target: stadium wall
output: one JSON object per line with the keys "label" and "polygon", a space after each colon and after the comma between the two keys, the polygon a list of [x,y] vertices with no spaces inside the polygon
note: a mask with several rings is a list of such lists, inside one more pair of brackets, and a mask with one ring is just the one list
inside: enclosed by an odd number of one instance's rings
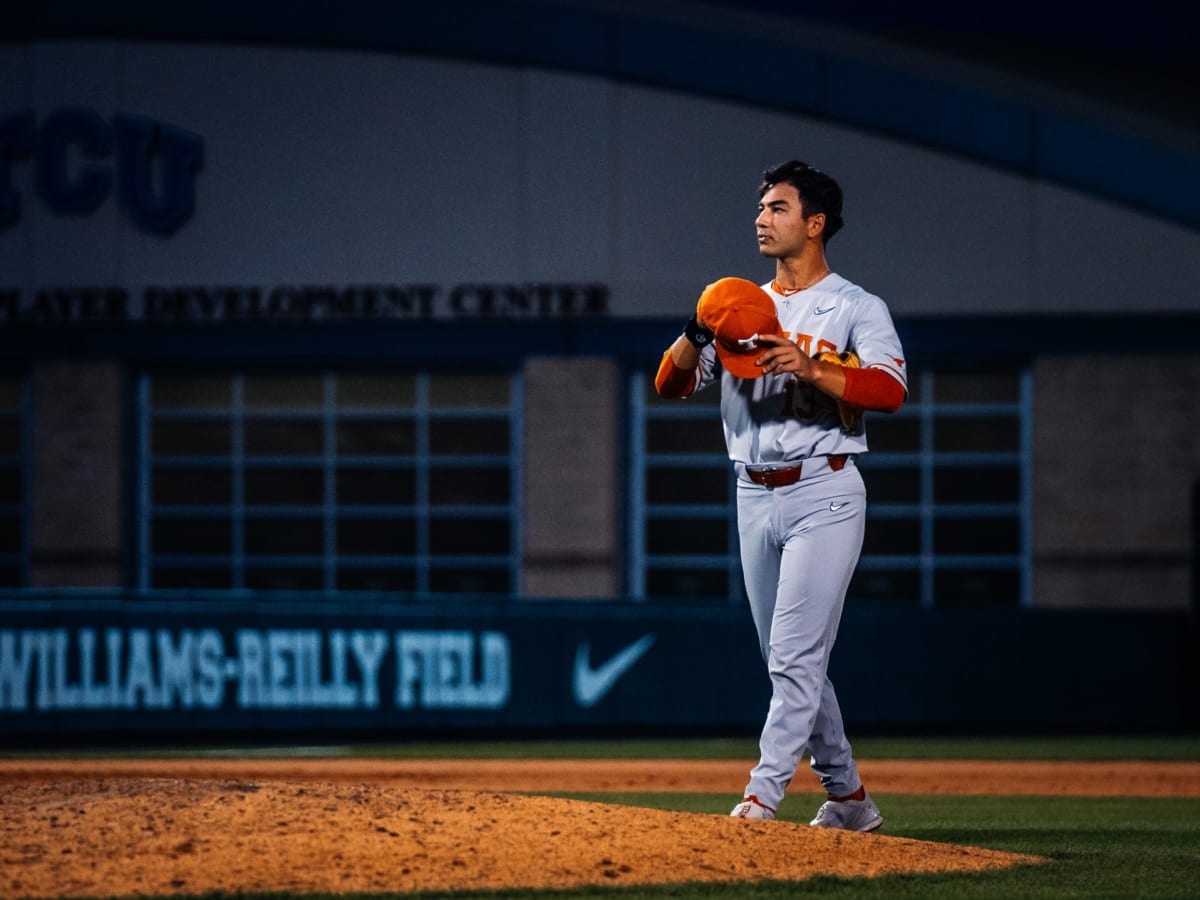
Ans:
{"label": "stadium wall", "polygon": [[[144,367],[439,365],[449,344],[471,358],[528,368],[535,413],[528,447],[556,460],[590,434],[582,465],[607,473],[530,497],[528,594],[618,597],[614,475],[621,450],[597,437],[621,432],[612,362],[654,361],[705,283],[726,273],[769,278],[752,243],[755,181],[764,166],[798,154],[832,171],[846,187],[848,227],[830,251],[835,267],[888,300],[914,363],[968,366],[1013,359],[1037,367],[1040,605],[1082,609],[893,609],[864,604],[849,609],[834,670],[848,711],[867,727],[1195,728],[1195,597],[1196,528],[1188,536],[1187,495],[1197,476],[1194,382],[1200,254],[1192,168],[1064,121],[983,103],[842,59],[843,93],[788,108],[786,97],[739,96],[736,76],[671,66],[647,50],[670,45],[667,27],[636,29],[614,68],[597,63],[583,31],[553,59],[483,52],[497,44],[482,26],[465,36],[477,49],[263,43],[221,34],[76,33],[0,43],[0,343],[6,367],[33,373],[33,589],[6,600],[0,619],[0,731],[8,741],[36,734],[311,730],[359,734],[595,727],[756,727],[766,690],[750,640],[729,641],[745,611],[611,603],[461,603],[439,609],[391,603],[166,599],[120,593],[127,580],[127,378]],[[597,402],[569,438],[554,423],[555,380],[596,392]],[[580,704],[575,667],[586,673],[639,646],[642,651],[602,698]],[[1144,171],[1142,199],[1112,190],[1126,169]],[[111,588],[71,599],[38,595],[44,585]],[[583,493],[593,505],[562,518],[561,497]],[[1144,382],[1147,351],[1164,360]],[[687,31],[680,47],[705,47],[703,37]]]}
{"label": "stadium wall", "polygon": [[[741,608],[462,601],[434,606],[357,601],[315,603],[301,595],[260,601],[95,594],[3,601],[0,635],[0,737],[10,746],[88,735],[97,739],[166,740],[236,734],[251,740],[305,734],[320,740],[416,739],[444,732],[471,739],[501,734],[672,733],[751,733],[760,725],[771,693],[747,613]],[[993,610],[890,610],[852,604],[847,610],[830,670],[849,721],[861,731],[1182,731],[1199,727],[1195,618],[1180,614]]]}

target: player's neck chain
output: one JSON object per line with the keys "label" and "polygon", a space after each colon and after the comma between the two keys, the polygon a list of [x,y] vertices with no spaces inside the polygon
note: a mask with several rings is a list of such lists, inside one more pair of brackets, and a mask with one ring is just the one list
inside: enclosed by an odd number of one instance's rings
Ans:
{"label": "player's neck chain", "polygon": [[814,278],[804,285],[799,287],[785,288],[780,285],[777,280],[772,280],[772,287],[774,291],[785,296],[790,296],[808,289],[823,279],[830,274],[831,269],[825,268]]}

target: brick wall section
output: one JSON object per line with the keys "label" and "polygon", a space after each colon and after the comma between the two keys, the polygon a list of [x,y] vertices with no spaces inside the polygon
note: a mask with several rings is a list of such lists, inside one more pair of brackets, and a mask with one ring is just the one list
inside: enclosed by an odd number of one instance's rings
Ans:
{"label": "brick wall section", "polygon": [[31,580],[34,587],[92,586],[120,586],[122,507],[122,369],[114,363],[42,362],[33,367],[34,430],[31,487]]}
{"label": "brick wall section", "polygon": [[1200,356],[1142,356],[1044,357],[1035,367],[1034,458],[1034,519],[1035,605],[1046,607],[1137,608],[1187,608],[1191,601],[1195,519],[1192,506],[1200,471]]}
{"label": "brick wall section", "polygon": [[618,503],[623,487],[617,480],[621,446],[618,430],[619,374],[615,361],[599,358],[532,358],[525,366],[525,465],[522,593],[526,596],[600,598],[617,596],[620,592],[617,573]]}

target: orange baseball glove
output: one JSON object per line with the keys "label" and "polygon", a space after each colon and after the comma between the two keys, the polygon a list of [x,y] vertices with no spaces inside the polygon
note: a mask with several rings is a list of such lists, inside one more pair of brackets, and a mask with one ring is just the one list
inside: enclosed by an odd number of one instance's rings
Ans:
{"label": "orange baseball glove", "polygon": [[[860,434],[863,422],[863,409],[838,400],[837,407],[843,428],[849,434]],[[828,362],[852,368],[861,368],[861,361],[857,354],[848,350],[836,355],[831,351],[822,351],[814,357],[819,361]]]}

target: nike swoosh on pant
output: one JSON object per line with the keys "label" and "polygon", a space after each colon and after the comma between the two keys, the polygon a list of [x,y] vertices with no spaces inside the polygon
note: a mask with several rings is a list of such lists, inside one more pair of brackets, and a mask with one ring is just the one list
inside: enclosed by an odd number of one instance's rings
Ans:
{"label": "nike swoosh on pant", "polygon": [[589,708],[599,702],[625,673],[643,656],[655,641],[654,634],[647,634],[610,658],[600,666],[593,668],[590,663],[590,644],[585,642],[578,644],[575,658],[573,676],[573,691],[576,702],[582,707]]}

